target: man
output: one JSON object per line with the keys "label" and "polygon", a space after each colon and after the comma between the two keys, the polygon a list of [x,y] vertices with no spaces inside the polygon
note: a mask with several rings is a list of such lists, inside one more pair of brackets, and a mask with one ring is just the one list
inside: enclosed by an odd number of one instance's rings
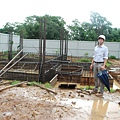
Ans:
{"label": "man", "polygon": [[[105,37],[104,35],[100,35],[98,38],[98,44],[94,49],[94,54],[91,65],[90,64],[90,69],[94,68],[93,69],[94,73],[94,77],[95,87],[93,91],[91,92],[94,94],[96,94],[96,96],[103,96],[104,88],[104,84],[98,79],[97,74],[99,72],[105,69],[105,67],[108,57],[108,47],[107,47],[104,45]],[[101,92],[97,93],[98,91],[99,84],[100,86],[100,91]]]}

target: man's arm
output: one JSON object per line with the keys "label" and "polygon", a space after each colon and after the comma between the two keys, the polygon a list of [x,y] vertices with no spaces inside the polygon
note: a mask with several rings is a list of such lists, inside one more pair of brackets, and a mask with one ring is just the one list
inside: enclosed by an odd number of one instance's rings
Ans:
{"label": "man's arm", "polygon": [[101,69],[104,70],[108,59],[108,48],[106,46],[105,53],[104,59],[104,63],[101,67]]}
{"label": "man's arm", "polygon": [[90,69],[92,69],[93,68],[94,60],[93,58],[92,60],[92,64],[91,62]]}
{"label": "man's arm", "polygon": [[101,67],[101,70],[105,70],[105,66],[107,62],[107,59],[104,59],[104,63]]}

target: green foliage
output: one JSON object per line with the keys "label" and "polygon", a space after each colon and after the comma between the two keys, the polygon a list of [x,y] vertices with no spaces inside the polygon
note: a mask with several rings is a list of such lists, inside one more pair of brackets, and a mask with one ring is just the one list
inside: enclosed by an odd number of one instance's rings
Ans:
{"label": "green foliage", "polygon": [[18,80],[14,80],[16,81],[11,82],[11,85],[14,85],[20,83],[20,81]]}
{"label": "green foliage", "polygon": [[3,54],[6,54],[4,55],[8,54],[8,51],[4,51]]}
{"label": "green foliage", "polygon": [[85,54],[86,58],[89,54],[87,51]]}
{"label": "green foliage", "polygon": [[93,90],[94,88],[94,86],[80,86],[80,89],[83,90]]}
{"label": "green foliage", "polygon": [[44,86],[47,88],[52,88],[52,87],[49,83],[45,83]]}
{"label": "green foliage", "polygon": [[12,39],[9,43],[12,45],[13,45],[14,41],[13,43]]}
{"label": "green foliage", "polygon": [[[62,17],[58,16],[49,16],[51,15],[37,16],[35,15],[26,17],[24,23],[17,23],[19,22],[11,23],[7,22],[4,26],[4,27],[0,29],[0,32],[10,34],[8,33],[14,32],[14,34],[19,35],[27,39],[38,39],[40,35],[39,36],[39,32],[42,32],[43,35],[44,26],[42,24],[42,31],[40,31],[40,21],[41,19],[44,20],[45,17],[46,21],[46,39],[60,39],[61,36],[63,37],[63,35],[60,35],[62,29],[64,35],[65,35],[63,39],[67,38],[68,39],[82,41],[82,40],[87,41],[96,41],[99,34],[103,34],[106,36],[107,40],[107,41],[114,42],[120,42],[120,28],[113,28],[111,27],[112,25],[106,18],[95,12],[91,12],[90,17],[90,23],[86,22],[80,23],[77,18],[73,20],[71,25],[66,25],[66,23]],[[43,22],[45,21],[41,21]]]}
{"label": "green foliage", "polygon": [[113,90],[111,87],[110,92],[113,93],[117,90]]}
{"label": "green foliage", "polygon": [[34,84],[39,84],[37,85],[41,84],[41,83],[34,81],[32,82],[28,82],[27,85],[32,86],[34,86]]}
{"label": "green foliage", "polygon": [[56,55],[59,55],[60,51],[60,49],[57,49],[55,52]]}
{"label": "green foliage", "polygon": [[95,87],[93,86],[86,86],[82,89],[87,90],[91,90]]}
{"label": "green foliage", "polygon": [[32,86],[34,86],[36,84],[40,85],[40,84],[47,88],[52,88],[52,87],[49,83],[41,84],[41,82],[38,82],[34,81],[32,82],[28,82],[27,85]]}
{"label": "green foliage", "polygon": [[78,62],[91,62],[91,59],[87,58],[82,58],[78,60],[76,61]]}
{"label": "green foliage", "polygon": [[104,34],[109,34],[112,24],[111,22],[110,24],[109,20],[108,22],[106,18],[101,16],[100,14],[95,12],[91,12],[90,17],[91,22],[93,27],[95,30],[97,35]]}
{"label": "green foliage", "polygon": [[116,57],[112,55],[108,58],[112,59],[116,59]]}
{"label": "green foliage", "polygon": [[112,63],[108,61],[107,60],[106,66],[109,67],[113,64]]}
{"label": "green foliage", "polygon": [[[110,88],[110,92],[113,93],[116,91],[112,89],[114,88]],[[104,91],[108,91],[109,90],[105,87],[104,86]]]}

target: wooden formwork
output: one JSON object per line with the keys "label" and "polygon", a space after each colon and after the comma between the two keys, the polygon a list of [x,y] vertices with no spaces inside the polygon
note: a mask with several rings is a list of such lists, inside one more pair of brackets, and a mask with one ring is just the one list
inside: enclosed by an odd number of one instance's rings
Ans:
{"label": "wooden formwork", "polygon": [[71,64],[63,64],[61,67],[60,71],[58,73],[58,80],[62,82],[69,82],[80,83],[80,77],[82,74],[83,67]]}
{"label": "wooden formwork", "polygon": [[[81,77],[81,81],[80,84],[83,85],[94,86],[94,76],[92,71],[84,71],[83,69],[83,73]],[[109,78],[108,76],[110,87],[113,87],[113,79],[111,75],[109,73]]]}
{"label": "wooden formwork", "polygon": [[[50,81],[57,73],[57,79],[55,80],[62,82],[76,83],[80,83],[80,85],[85,85],[94,86],[94,81],[93,72],[91,71],[89,71],[89,67],[90,63],[69,63],[65,64],[61,62],[55,62],[57,63],[51,62],[46,62],[43,67],[45,71],[44,74],[45,81]],[[18,63],[4,74],[2,77],[6,79],[17,80],[38,81],[39,79],[39,63],[37,62],[30,62],[22,61]],[[1,62],[0,65],[0,69],[1,69],[8,63],[6,62]],[[109,78],[111,88],[113,85],[113,80],[110,75]]]}
{"label": "wooden formwork", "polygon": [[[93,71],[91,71],[87,69],[88,67],[86,66],[84,70],[83,66],[73,65],[73,64],[71,65],[63,65],[61,66],[61,70],[59,74],[58,75],[58,81],[63,82],[76,83],[80,83],[80,85],[83,85],[94,86],[94,80]],[[109,73],[109,79],[110,87],[113,87],[113,79]]]}
{"label": "wooden formwork", "polygon": [[36,71],[36,73],[31,71],[27,72],[23,71],[25,70],[19,70],[15,69],[13,70],[14,69],[10,70],[7,72],[5,72],[7,73],[2,76],[3,79],[15,80],[28,81],[38,81],[39,75]]}
{"label": "wooden formwork", "polygon": [[120,84],[120,70],[116,70],[118,71],[111,71],[109,72],[112,77]]}

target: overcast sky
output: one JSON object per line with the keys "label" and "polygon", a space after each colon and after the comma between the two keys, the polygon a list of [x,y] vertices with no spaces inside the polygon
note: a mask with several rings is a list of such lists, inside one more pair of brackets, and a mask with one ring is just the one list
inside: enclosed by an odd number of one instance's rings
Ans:
{"label": "overcast sky", "polygon": [[90,16],[90,12],[92,11],[97,12],[102,16],[107,18],[107,20],[111,22],[113,26],[111,27],[115,27],[120,28],[120,8],[119,6],[120,0],[0,0],[0,28],[1,28],[8,22],[12,23],[16,22],[20,22],[20,23],[24,22],[25,18],[29,16],[35,15],[40,16],[44,16],[45,14],[55,16],[60,16],[66,21],[67,25],[71,24],[73,19],[78,19],[81,23],[85,21],[88,22],[89,22]]}

